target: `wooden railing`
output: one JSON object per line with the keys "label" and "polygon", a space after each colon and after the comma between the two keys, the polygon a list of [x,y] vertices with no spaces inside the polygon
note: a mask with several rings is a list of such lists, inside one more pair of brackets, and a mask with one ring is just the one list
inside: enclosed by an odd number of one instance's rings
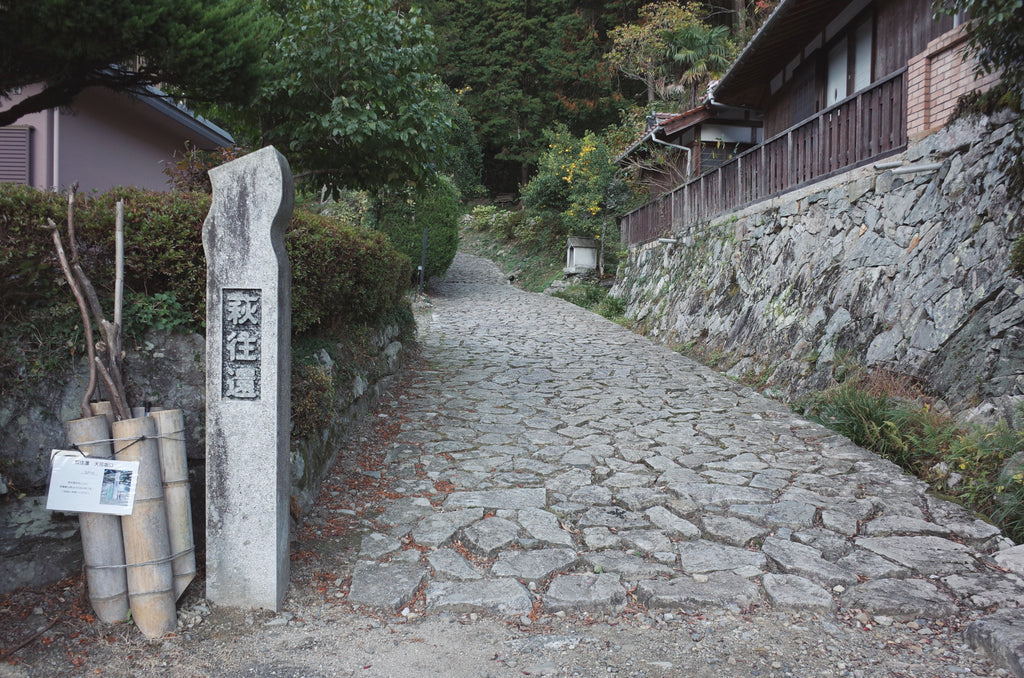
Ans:
{"label": "wooden railing", "polygon": [[619,222],[622,242],[627,245],[637,245],[711,219],[720,214],[757,202],[902,150],[907,144],[906,121],[906,68],[903,68],[738,156],[715,170],[701,175],[622,217]]}

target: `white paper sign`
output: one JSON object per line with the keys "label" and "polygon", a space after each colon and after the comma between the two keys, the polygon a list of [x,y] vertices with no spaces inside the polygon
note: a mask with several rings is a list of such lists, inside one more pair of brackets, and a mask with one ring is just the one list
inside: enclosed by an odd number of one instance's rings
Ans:
{"label": "white paper sign", "polygon": [[81,452],[70,450],[53,450],[51,454],[52,467],[46,509],[69,512],[101,513],[119,515],[130,515],[133,509],[139,465],[139,461],[121,461],[83,456]]}

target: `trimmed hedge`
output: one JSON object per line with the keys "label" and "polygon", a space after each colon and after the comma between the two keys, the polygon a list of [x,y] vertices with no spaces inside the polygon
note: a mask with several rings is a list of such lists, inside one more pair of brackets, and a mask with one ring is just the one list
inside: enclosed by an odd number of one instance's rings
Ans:
{"label": "trimmed hedge", "polygon": [[342,224],[334,218],[296,211],[286,237],[286,243],[293,269],[292,298],[292,321],[294,332],[301,333],[318,326],[327,329],[337,329],[338,324],[345,321],[364,322],[383,314],[399,302],[407,288],[411,272],[410,260],[394,248],[384,234]]}
{"label": "trimmed hedge", "polygon": [[[125,281],[128,291],[147,296],[172,293],[193,330],[200,330],[205,320],[205,258],[202,245],[202,226],[210,206],[210,196],[198,193],[161,193],[132,188],[119,188],[93,198],[79,197],[76,207],[76,227],[83,266],[102,298],[110,299],[113,282],[114,206],[119,197],[125,200]],[[400,302],[411,273],[410,260],[391,246],[382,234],[342,223],[334,218],[316,215],[297,209],[285,238],[293,271],[292,315],[294,335],[318,328],[332,329],[347,321],[368,321]],[[67,248],[66,197],[13,184],[0,184],[0,304],[7,313],[66,302],[71,296],[64,283],[49,231],[39,227],[50,216],[60,227]]]}
{"label": "trimmed hedge", "polygon": [[458,247],[458,227],[459,211],[457,195],[453,186],[448,180],[441,178],[437,184],[421,188],[416,191],[397,192],[388,196],[388,203],[382,207],[379,223],[380,230],[387,234],[395,247],[411,260],[413,272],[417,271],[422,255],[424,226],[428,228],[428,242],[426,256],[425,278],[443,275],[452,263]]}
{"label": "trimmed hedge", "polygon": [[61,275],[50,233],[41,227],[49,216],[59,225],[65,222],[66,200],[63,196],[16,185],[0,183],[0,306],[6,310],[13,306],[37,303],[51,299],[56,290],[52,282],[54,275]]}

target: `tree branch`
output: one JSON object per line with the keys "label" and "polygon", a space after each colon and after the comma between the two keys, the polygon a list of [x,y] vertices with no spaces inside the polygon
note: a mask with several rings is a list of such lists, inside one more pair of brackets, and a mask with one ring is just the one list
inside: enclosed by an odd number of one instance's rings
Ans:
{"label": "tree branch", "polygon": [[81,313],[85,336],[85,342],[90,369],[88,386],[81,402],[81,411],[84,419],[92,416],[89,402],[96,387],[96,358],[92,338],[92,327],[85,301],[68,263],[56,224],[51,219],[47,219],[48,225],[43,227],[52,230],[52,236],[62,269],[76,299]]}
{"label": "tree branch", "polygon": [[76,95],[89,85],[85,83],[73,86],[66,85],[47,87],[37,94],[28,97],[15,104],[6,110],[0,111],[0,127],[14,124],[22,117],[28,114],[55,108],[69,106]]}

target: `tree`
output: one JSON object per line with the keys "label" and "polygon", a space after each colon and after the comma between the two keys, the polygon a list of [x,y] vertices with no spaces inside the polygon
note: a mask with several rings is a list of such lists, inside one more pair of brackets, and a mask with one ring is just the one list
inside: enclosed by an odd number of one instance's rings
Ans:
{"label": "tree", "polygon": [[678,70],[676,82],[665,89],[670,98],[681,100],[684,108],[690,108],[698,104],[703,95],[703,91],[710,81],[724,73],[730,65],[735,52],[733,45],[729,39],[728,30],[725,26],[709,26],[701,21],[683,23],[668,35],[668,55]]}
{"label": "tree", "polygon": [[713,26],[704,21],[691,6],[668,2],[641,7],[639,22],[619,26],[610,33],[614,44],[607,59],[623,76],[645,83],[648,102],[676,100],[683,109],[692,107],[699,102],[704,85],[727,69],[736,51],[724,26]]}
{"label": "tree", "polygon": [[0,112],[0,126],[10,125],[28,113],[72,105],[76,96],[87,87],[101,86],[135,95],[149,96],[149,86],[159,85],[194,102],[244,102],[254,94],[261,74],[258,66],[268,38],[265,28],[247,0],[107,0],[89,3],[79,0],[6,0],[0,3],[0,26],[4,27],[0,44],[0,99],[36,82],[44,84],[41,91]]}
{"label": "tree", "polygon": [[387,190],[387,199],[382,201],[381,214],[378,223],[380,230],[387,234],[394,247],[407,256],[413,263],[413,269],[417,271],[423,257],[424,231],[427,230],[424,277],[428,278],[444,274],[452,263],[458,247],[458,226],[459,210],[454,186],[444,177],[436,177],[434,181],[415,187]]}
{"label": "tree", "polygon": [[267,0],[279,35],[266,57],[268,76],[253,105],[228,111],[229,124],[257,143],[275,145],[288,156],[299,177],[332,188],[370,188],[385,184],[397,184],[433,176],[435,163],[446,151],[444,143],[452,127],[444,87],[432,73],[437,60],[432,31],[416,10],[392,10],[389,0]]}
{"label": "tree", "polygon": [[604,236],[616,229],[616,217],[634,198],[633,190],[624,180],[614,162],[614,156],[605,138],[589,132],[580,138],[572,135],[563,124],[545,132],[544,138],[548,142],[547,149],[540,157],[536,174],[523,189],[523,202],[528,214],[545,215],[557,215],[558,228],[545,235],[558,240],[568,235]]}
{"label": "tree", "polygon": [[1003,83],[1015,98],[1017,106],[1024,106],[1024,0],[935,0],[936,11],[948,14],[970,12],[967,26],[970,48],[976,57],[979,71],[986,74],[1000,71]]}
{"label": "tree", "polygon": [[635,17],[636,0],[430,0],[425,3],[427,15],[440,36],[440,62],[444,81],[455,90],[465,91],[464,104],[477,124],[478,135],[484,154],[484,181],[493,192],[509,192],[524,183],[543,150],[542,131],[559,120],[578,133],[588,129],[598,129],[614,121],[624,103],[614,72],[602,59],[608,47],[607,31],[613,26]]}

